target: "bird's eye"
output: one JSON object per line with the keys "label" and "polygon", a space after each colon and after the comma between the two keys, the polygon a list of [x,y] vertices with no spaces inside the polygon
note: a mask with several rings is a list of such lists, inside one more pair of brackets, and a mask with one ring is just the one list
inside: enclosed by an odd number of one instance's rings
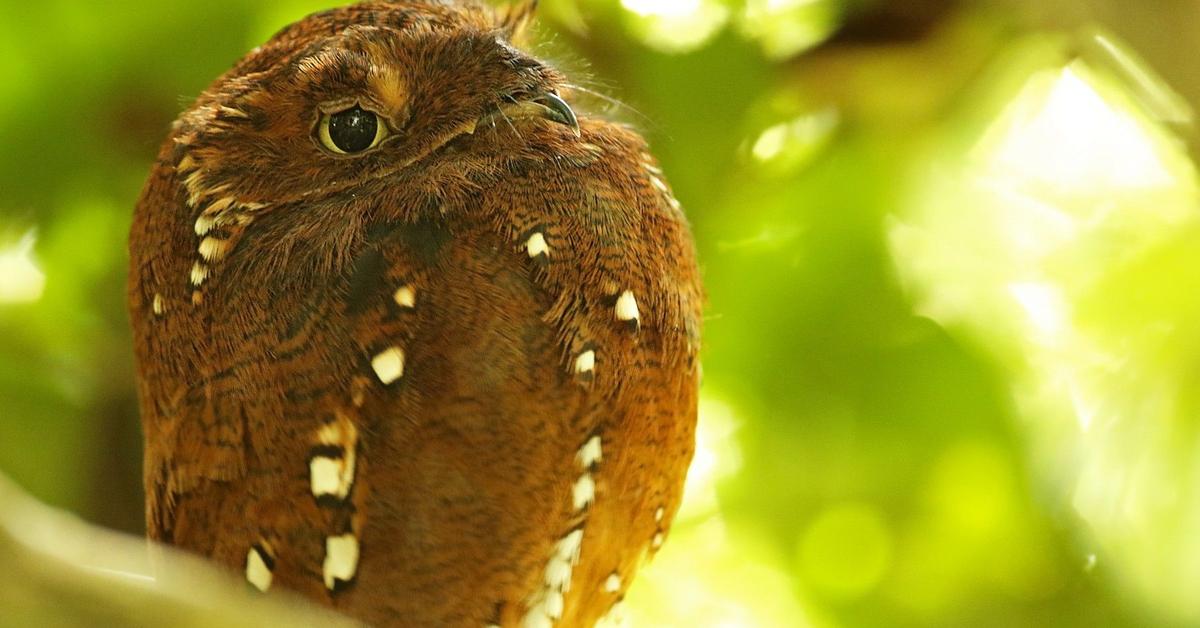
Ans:
{"label": "bird's eye", "polygon": [[376,113],[365,110],[357,106],[330,114],[323,114],[317,131],[320,141],[325,148],[337,154],[353,154],[360,153],[376,146],[385,139],[388,133],[387,125]]}

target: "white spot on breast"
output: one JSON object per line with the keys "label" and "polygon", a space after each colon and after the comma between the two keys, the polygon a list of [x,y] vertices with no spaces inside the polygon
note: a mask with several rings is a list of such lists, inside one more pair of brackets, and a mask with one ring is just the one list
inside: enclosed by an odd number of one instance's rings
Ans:
{"label": "white spot on breast", "polygon": [[344,415],[339,413],[332,422],[322,425],[316,433],[316,445],[325,449],[317,449],[309,460],[311,493],[317,498],[330,496],[340,500],[346,498],[354,481],[357,445],[357,430],[352,421]]}
{"label": "white spot on breast", "polygon": [[577,454],[576,459],[581,468],[588,469],[600,461],[602,457],[601,440],[600,435],[594,435],[580,448]]}
{"label": "white spot on breast", "polygon": [[576,358],[574,364],[574,371],[578,374],[583,374],[593,372],[595,365],[595,354],[594,350],[588,350],[579,354]]}
{"label": "white spot on breast", "polygon": [[528,601],[528,608],[522,620],[523,628],[539,628],[552,626],[554,621],[562,616],[564,609],[564,593],[570,589],[573,567],[578,563],[583,535],[583,529],[577,528],[558,541],[544,573],[544,583]]}
{"label": "white spot on breast", "polygon": [[621,581],[618,572],[613,572],[606,580],[604,586],[605,591],[609,593],[615,593],[619,591],[621,587]]}
{"label": "white spot on breast", "polygon": [[267,561],[260,553],[258,547],[251,547],[247,555],[245,569],[245,576],[248,582],[261,591],[267,591],[270,587],[272,583],[273,577],[272,569],[268,566]]}
{"label": "white spot on breast", "polygon": [[562,591],[552,590],[548,594],[543,604],[546,616],[553,620],[561,619],[564,608],[564,597]]}
{"label": "white spot on breast", "polygon": [[343,500],[348,494],[353,481],[355,460],[353,453],[349,452],[342,458],[333,458],[325,456],[314,456],[310,461],[310,476],[311,490],[314,497],[332,496]]}
{"label": "white spot on breast", "polygon": [[161,316],[165,310],[165,306],[163,297],[158,293],[156,293],[153,298],[152,305],[152,310],[155,315]]}
{"label": "white spot on breast", "polygon": [[228,248],[228,241],[226,240],[210,236],[203,239],[199,244],[198,251],[201,257],[207,261],[214,261],[223,258]]}
{"label": "white spot on breast", "polygon": [[544,575],[544,582],[547,587],[554,589],[563,590],[568,589],[572,575],[573,568],[572,564],[565,559],[555,556],[550,559],[547,564]]}
{"label": "white spot on breast", "polygon": [[399,347],[391,347],[378,354],[372,359],[371,364],[372,368],[382,383],[388,385],[402,377],[404,371],[405,357],[404,353]]}
{"label": "white spot on breast", "polygon": [[541,255],[549,256],[550,249],[544,236],[541,232],[536,232],[528,238],[526,245],[526,250],[530,258],[535,258]]}
{"label": "white spot on breast", "polygon": [[212,230],[216,222],[216,217],[209,215],[203,214],[197,218],[194,224],[194,230],[197,236],[204,236]]}
{"label": "white spot on breast", "polygon": [[393,296],[395,303],[399,306],[405,308],[413,308],[415,305],[415,288],[407,284],[397,289]]}
{"label": "white spot on breast", "polygon": [[583,473],[575,483],[572,491],[574,508],[578,511],[583,509],[593,502],[595,494],[595,483],[590,473]]}
{"label": "white spot on breast", "polygon": [[661,522],[664,516],[664,508],[660,506],[656,510],[654,516],[656,522]]}
{"label": "white spot on breast", "polygon": [[581,549],[581,545],[583,537],[583,530],[580,528],[574,530],[562,538],[556,546],[556,556],[568,560],[573,564],[578,561]]}
{"label": "white spot on breast", "polygon": [[207,278],[209,273],[208,267],[204,264],[200,262],[195,262],[190,273],[190,279],[192,284],[197,287],[203,284]]}
{"label": "white spot on breast", "polygon": [[624,290],[616,301],[615,310],[616,320],[628,322],[635,322],[639,321],[640,315],[636,298],[631,290]]}
{"label": "white spot on breast", "polygon": [[664,536],[662,532],[657,532],[652,539],[651,546],[656,549],[662,546],[664,540]]}
{"label": "white spot on breast", "polygon": [[[527,600],[527,609],[522,621],[522,627],[552,626],[554,621],[562,617],[565,603],[565,593],[570,590],[573,570],[579,559],[584,530],[580,527],[567,534],[557,542],[544,570],[542,586]],[[577,451],[575,458],[583,472],[572,485],[572,505],[576,511],[582,511],[595,501],[596,495],[596,486],[593,473],[602,456],[600,435],[592,435]]]}
{"label": "white spot on breast", "polygon": [[314,456],[310,461],[310,479],[311,491],[314,496],[335,495],[341,491],[340,482],[342,464],[340,459],[336,459],[325,456]]}
{"label": "white spot on breast", "polygon": [[323,574],[325,586],[332,591],[338,581],[347,582],[353,580],[356,572],[359,555],[359,546],[357,538],[352,534],[346,534],[339,536],[326,537],[326,553],[323,565]]}
{"label": "white spot on breast", "polygon": [[207,206],[204,211],[204,215],[214,216],[214,218],[234,205],[237,201],[236,197],[231,195],[227,195],[211,202]]}

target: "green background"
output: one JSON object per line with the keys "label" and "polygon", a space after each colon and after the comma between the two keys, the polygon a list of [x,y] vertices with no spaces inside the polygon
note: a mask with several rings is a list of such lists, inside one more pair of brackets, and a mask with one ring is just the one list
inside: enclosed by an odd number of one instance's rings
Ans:
{"label": "green background", "polygon": [[[700,445],[685,507],[668,543],[629,595],[629,616],[641,626],[1200,626],[1200,426],[1195,381],[1200,371],[1200,226],[1191,107],[1200,95],[1200,7],[1184,1],[583,0],[543,1],[533,49],[600,96],[579,100],[578,108],[629,122],[646,134],[693,223],[708,291]],[[217,75],[278,28],[329,2],[4,2],[0,15],[0,469],[36,496],[101,525],[141,532],[140,444],[124,298],[125,244],[131,209],[171,119]]]}

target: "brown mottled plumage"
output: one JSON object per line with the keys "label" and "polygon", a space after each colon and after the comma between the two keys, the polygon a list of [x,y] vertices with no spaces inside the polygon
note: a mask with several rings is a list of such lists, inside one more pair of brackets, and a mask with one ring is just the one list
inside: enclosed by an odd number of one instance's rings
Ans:
{"label": "brown mottled plumage", "polygon": [[694,441],[701,292],[687,223],[641,138],[619,124],[575,115],[566,104],[573,92],[559,72],[508,43],[533,3],[508,10],[432,1],[357,5],[314,15],[282,31],[217,80],[174,125],[137,207],[131,235],[130,307],[135,333],[146,447],[145,480],[149,534],[237,570],[259,589],[288,587],[368,622],[395,625],[591,626],[618,603],[642,561],[660,545],[677,508]]}

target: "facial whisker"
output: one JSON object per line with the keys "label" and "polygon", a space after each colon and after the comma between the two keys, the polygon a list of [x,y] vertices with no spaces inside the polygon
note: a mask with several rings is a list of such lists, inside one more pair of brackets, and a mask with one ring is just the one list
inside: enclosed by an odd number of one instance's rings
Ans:
{"label": "facial whisker", "polygon": [[524,142],[524,138],[516,127],[511,120],[504,111],[503,106],[498,106],[497,109],[498,112],[503,119],[517,137]]}
{"label": "facial whisker", "polygon": [[607,95],[599,91],[595,90],[576,84],[569,84],[565,85],[570,89],[582,92],[605,102],[621,110],[628,111],[645,122],[651,122],[650,118],[637,109],[625,103],[620,100]]}

